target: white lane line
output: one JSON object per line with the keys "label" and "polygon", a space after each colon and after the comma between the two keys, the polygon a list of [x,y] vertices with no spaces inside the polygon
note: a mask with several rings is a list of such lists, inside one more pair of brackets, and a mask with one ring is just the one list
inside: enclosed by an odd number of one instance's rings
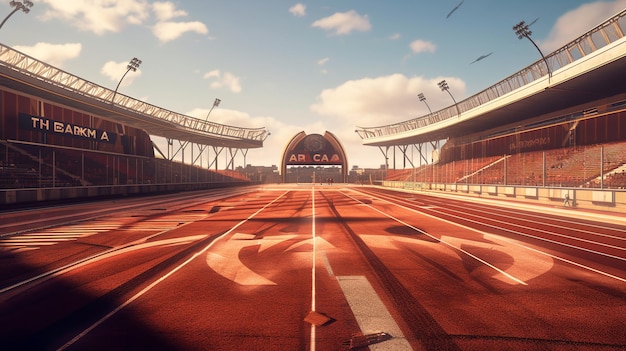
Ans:
{"label": "white lane line", "polygon": [[39,233],[41,234],[37,234],[17,235],[8,237],[8,239],[2,239],[2,241],[4,241],[14,239],[21,239],[26,240],[34,238],[68,238],[72,239],[81,237],[83,235],[75,234],[53,234]]}
{"label": "white lane line", "polygon": [[231,233],[239,227],[273,204],[288,193],[287,190],[273,200],[265,205],[245,219],[241,221],[210,243],[204,248],[176,267],[146,287],[130,298],[96,322],[69,341],[57,349],[57,351],[61,351],[67,349],[94,329],[133,302],[138,299],[153,288],[178,271],[211,248],[216,243]]}
{"label": "white lane line", "polygon": [[50,246],[61,242],[78,240],[82,237],[92,235],[93,233],[60,234],[41,232],[37,232],[37,233],[14,235],[16,236],[9,236],[0,238],[0,247],[5,248],[16,248],[22,246]]}
{"label": "white lane line", "polygon": [[[558,241],[535,235],[530,234],[515,230],[508,229],[484,222],[482,222],[457,215],[446,213],[449,216],[496,229],[507,231],[507,232],[563,246],[619,260],[626,261],[626,258],[614,255],[608,253]],[[603,243],[591,240],[568,235],[565,235],[545,230],[536,229],[535,231],[545,233],[549,235],[565,238],[580,242],[584,242],[617,250],[626,251],[626,248],[618,246]],[[470,229],[471,228],[424,213],[419,212],[432,218],[436,218],[440,220]],[[597,234],[599,233],[594,233],[594,235],[607,238],[624,240],[616,236]],[[524,226],[518,225],[503,221],[495,220],[496,222],[509,224],[515,227],[525,228]],[[401,205],[396,205],[412,211],[416,211]],[[591,233],[593,232],[578,230],[580,232]],[[552,227],[565,228],[563,227],[553,225]],[[487,218],[480,216],[474,216],[478,218]]]}
{"label": "white lane line", "polygon": [[[448,223],[479,233],[483,235],[497,238],[501,240],[506,241],[535,252],[563,262],[597,273],[606,277],[618,280],[626,283],[626,279],[592,267],[558,256],[520,244],[515,241],[510,240],[504,236],[482,231],[463,225],[412,209],[405,206],[399,205],[395,205],[422,215]],[[552,243],[571,247],[577,249],[584,249],[577,246],[569,245],[556,241],[548,240],[540,237],[530,236],[536,239],[540,239],[544,241],[548,241]],[[529,236],[522,233],[514,231],[508,231],[510,232],[524,236]],[[591,250],[590,252],[606,256],[606,254]],[[392,204],[394,203],[378,198],[380,200]],[[504,229],[493,226],[493,228],[500,229]],[[460,218],[457,215],[456,218]],[[424,233],[425,235],[429,234]],[[350,196],[346,194],[346,196]]]}
{"label": "white lane line", "polygon": [[[159,236],[170,231],[172,229],[167,229],[134,241],[118,247],[113,247],[104,251],[68,264],[66,265],[38,275],[4,288],[0,290],[0,295],[14,289],[24,286],[36,281],[44,279],[49,279],[66,273],[89,264],[109,255],[113,255],[119,251],[124,251],[137,245],[147,242],[151,239]],[[29,244],[24,243],[20,246],[15,246],[18,249],[23,246],[27,246]],[[190,222],[177,227],[180,228],[194,222]],[[29,250],[34,250],[39,249],[39,247],[33,247]],[[17,250],[13,247],[9,246],[9,249]],[[52,243],[46,245],[54,245]]]}
{"label": "white lane line", "polygon": [[[367,204],[364,204],[369,208],[387,217],[396,221],[401,224],[427,236],[443,244],[468,256],[489,267],[503,275],[509,279],[519,284],[524,285],[529,285],[522,280],[517,278],[503,270],[488,262],[473,254],[442,239],[436,237],[414,226],[388,214],[387,213]],[[380,200],[399,207],[406,208],[406,207],[390,202],[384,199],[378,198]],[[358,202],[360,202],[357,199],[349,195],[350,194],[342,193],[346,196]],[[436,218],[443,221],[453,223],[440,218]],[[452,223],[459,226],[464,227],[464,226],[458,224]]]}
{"label": "white lane line", "polygon": [[18,243],[25,242],[23,243],[34,242],[50,242],[55,243],[61,241],[73,241],[78,239],[76,237],[72,238],[65,238],[43,237],[32,237],[30,238],[17,238],[5,239],[0,242],[1,243]]}
{"label": "white lane line", "polygon": [[389,350],[394,351],[413,350],[403,334],[401,330],[367,279],[363,276],[337,276],[336,278],[363,334],[369,334],[381,332],[385,332],[391,335],[392,339],[383,342],[378,344],[369,345],[369,349],[373,351],[384,351]]}
{"label": "white lane line", "polygon": [[[312,275],[311,280],[312,280],[311,303],[311,312],[316,312],[316,240],[316,220],[315,197],[315,186],[311,186],[312,204],[312,222],[311,227],[313,244],[312,263]],[[314,323],[311,324],[310,345],[310,351],[316,351],[316,327]]]}
{"label": "white lane line", "polygon": [[323,252],[322,255],[322,257],[324,261],[326,269],[328,273],[329,277],[335,277],[334,272],[331,266],[327,256],[325,252]]}
{"label": "white lane line", "polygon": [[49,246],[54,245],[58,242],[56,241],[51,241],[53,242],[47,241],[27,241],[29,242],[21,241],[17,241],[13,242],[10,242],[0,243],[0,247],[6,247],[13,248],[11,247],[30,246]]}
{"label": "white lane line", "polygon": [[613,279],[626,283],[626,279],[594,268],[574,261],[539,250],[519,243],[508,238],[488,233],[484,233],[487,238],[487,236],[496,238],[499,240],[505,241],[518,246],[537,253],[543,255],[547,256],[551,258],[588,270]]}

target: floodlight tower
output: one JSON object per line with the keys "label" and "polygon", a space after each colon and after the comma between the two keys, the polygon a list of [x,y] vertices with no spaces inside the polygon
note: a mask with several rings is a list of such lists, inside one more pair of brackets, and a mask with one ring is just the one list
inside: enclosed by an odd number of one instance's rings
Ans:
{"label": "floodlight tower", "polygon": [[137,70],[142,61],[136,58],[136,57],[131,60],[127,66],[127,70],[119,81],[114,93],[111,103],[113,103],[119,87],[122,81],[125,77],[131,70],[134,72]]}
{"label": "floodlight tower", "polygon": [[460,111],[458,105],[456,101],[452,95],[449,91],[449,87],[447,84],[446,80],[442,80],[442,81],[438,83],[438,85],[442,91],[446,91],[449,94],[453,101],[457,110],[458,117],[460,117]]}
{"label": "floodlight tower", "polygon": [[213,108],[218,107],[221,101],[219,98],[216,98],[214,101],[213,105],[209,111],[205,119],[205,122],[208,121],[209,116],[213,109]]}
{"label": "floodlight tower", "polygon": [[0,23],[0,29],[4,25],[7,20],[16,12],[20,10],[22,10],[25,14],[29,13],[31,7],[34,5],[33,2],[26,0],[22,1],[10,1],[9,5],[15,9],[7,15],[5,19]]}
{"label": "floodlight tower", "polygon": [[531,36],[532,32],[529,30],[529,26],[524,22],[526,21],[522,21],[513,27],[513,29],[520,40],[523,38],[527,38],[535,47],[539,52],[546,66],[548,73],[548,79],[549,79],[548,83],[550,83],[550,79],[552,74],[551,70],[546,58],[536,43],[532,40]]}
{"label": "floodlight tower", "polygon": [[426,101],[426,99],[423,93],[419,93],[418,96],[418,97],[420,101],[425,103],[428,109],[430,114],[432,114],[432,110],[431,109]]}

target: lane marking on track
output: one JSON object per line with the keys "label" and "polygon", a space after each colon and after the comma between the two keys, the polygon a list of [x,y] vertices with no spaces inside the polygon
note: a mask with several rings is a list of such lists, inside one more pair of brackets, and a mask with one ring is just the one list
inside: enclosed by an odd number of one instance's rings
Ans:
{"label": "lane marking on track", "polygon": [[274,281],[270,280],[255,272],[240,260],[239,254],[244,248],[259,245],[256,241],[248,239],[244,240],[228,240],[226,246],[220,249],[221,254],[210,252],[207,253],[206,260],[208,267],[223,277],[237,284],[244,286],[248,286],[277,285]]}
{"label": "lane marking on track", "polygon": [[496,236],[496,235],[488,233],[483,233],[487,236],[496,237],[499,239],[510,243],[542,255],[548,256],[553,259],[557,260],[585,269],[616,280],[626,283],[626,279],[594,268],[580,263],[569,260],[565,258],[548,253],[531,247],[526,245],[521,244],[505,237]]}
{"label": "lane marking on track", "polygon": [[[579,246],[539,236],[497,226],[492,224],[488,224],[456,215],[445,213],[452,217],[457,218],[474,223],[484,225],[496,229],[504,230],[510,233],[538,240],[587,252],[622,261],[626,261],[625,257],[614,255],[608,253]],[[621,251],[626,251],[626,248],[618,246],[595,241],[574,236],[556,233],[545,230],[535,229],[535,231],[550,235],[578,241]],[[456,223],[424,213],[422,214],[448,222],[465,228],[470,229],[482,234],[486,233],[457,223]],[[622,238],[617,236],[605,235],[594,233],[596,235],[608,238],[622,240],[626,240],[626,238]],[[520,227],[525,228],[521,225],[518,225],[503,221],[495,220],[495,222],[504,223],[516,227]],[[554,226],[552,227],[567,229],[566,227],[560,226]],[[413,210],[401,205],[397,205],[406,209]],[[593,233],[586,231],[580,231],[584,232]],[[478,217],[481,218],[488,218],[486,217]]]}
{"label": "lane marking on track", "polygon": [[[436,237],[414,226],[384,212],[370,205],[366,205],[371,209],[391,219],[396,221],[401,224],[440,242],[440,243],[445,245],[464,254],[489,267],[503,275],[512,281],[522,285],[528,285],[527,283],[520,279],[512,275],[490,263],[471,253],[446,241]],[[380,200],[396,206],[399,206],[405,208],[404,206],[398,205],[383,199],[377,198]],[[345,193],[342,193],[346,196],[358,202],[358,200],[350,195]]]}
{"label": "lane marking on track", "polygon": [[[222,242],[218,253],[208,252],[206,259],[206,263],[214,272],[235,283],[244,286],[271,285],[277,284],[269,278],[264,277],[262,273],[256,273],[252,267],[242,261],[241,253],[243,249],[250,247],[255,247],[258,255],[262,254],[278,245],[282,246],[281,251],[285,254],[291,252],[296,255],[309,255],[310,247],[314,246],[317,252],[334,249],[334,246],[318,235],[314,240],[307,231],[305,234],[298,234],[270,235],[257,238],[255,234],[239,233],[235,233],[227,240]],[[308,270],[310,262],[307,256],[306,267]],[[307,239],[301,239],[303,235],[307,235]]]}
{"label": "lane marking on track", "polygon": [[329,277],[335,277],[334,272],[331,266],[328,258],[325,252],[323,252],[322,255],[326,269],[328,273]]}
{"label": "lane marking on track", "polygon": [[[316,252],[317,246],[316,241],[316,220],[315,197],[315,188],[314,184],[311,188],[312,204],[312,215],[311,234],[313,242],[312,263],[312,274],[311,281],[312,279],[311,306],[311,312],[316,312]],[[310,347],[311,351],[316,351],[316,328],[315,324],[311,324]]]}
{"label": "lane marking on track", "polygon": [[73,241],[96,234],[103,232],[104,230],[87,230],[84,226],[78,225],[76,226],[72,226],[60,228],[51,228],[46,230],[27,233],[0,237],[0,248],[8,251],[25,247],[30,247],[33,249],[37,249],[43,246],[48,246],[60,243],[61,242]]}
{"label": "lane marking on track", "polygon": [[168,220],[154,220],[144,221],[140,223],[126,223],[130,217],[122,218],[104,219],[94,220],[94,223],[87,223],[81,222],[55,227],[46,228],[35,231],[21,233],[13,235],[6,235],[0,236],[0,249],[7,251],[15,251],[27,246],[32,249],[38,249],[42,247],[69,241],[77,241],[83,238],[98,234],[103,234],[116,229],[135,232],[142,231],[160,231],[172,229],[179,227],[182,223],[186,223],[206,217],[206,214],[192,214]]}
{"label": "lane marking on track", "polygon": [[133,296],[121,304],[113,310],[57,349],[57,351],[61,351],[66,349],[71,346],[90,332],[123,309],[161,283],[201,255],[209,250],[214,244],[230,234],[242,225],[286,195],[289,191],[286,191],[262,207],[245,219],[242,220],[230,229],[212,241],[205,247],[193,255],[188,259],[158,279],[153,282]]}
{"label": "lane marking on track", "polygon": [[[111,248],[60,267],[40,274],[27,279],[7,287],[0,289],[0,294],[22,287],[34,282],[46,280],[64,274],[73,270],[98,261],[101,257],[111,257],[120,252],[124,252],[131,251],[138,246],[142,246],[151,239],[168,232],[174,228],[169,228],[171,229],[164,230],[123,245]],[[24,250],[24,246],[16,248],[13,252],[20,252],[40,249],[40,247],[29,247]],[[189,222],[176,227],[177,228],[181,228],[194,222]],[[57,243],[52,243],[52,245]]]}
{"label": "lane marking on track", "polygon": [[[547,252],[535,249],[525,245],[520,244],[515,241],[504,236],[494,234],[475,229],[470,227],[434,216],[426,213],[420,212],[415,210],[401,205],[395,204],[395,205],[414,212],[419,213],[425,216],[455,225],[465,229],[471,230],[478,233],[512,243],[516,245],[532,251],[569,264],[594,272],[609,278],[624,282],[626,282],[625,278],[617,276],[577,262],[569,260],[565,258],[551,254]],[[563,245],[563,243],[548,240],[544,238],[541,240]],[[523,236],[527,236],[522,233],[514,231],[508,231],[514,234],[518,234]],[[379,200],[392,204],[392,202],[379,198]],[[590,252],[602,255],[602,253],[591,250]],[[537,239],[541,239],[540,237],[530,236]],[[579,247],[571,245],[574,249]],[[350,197],[347,193],[346,196]]]}
{"label": "lane marking on track", "polygon": [[381,332],[389,333],[392,337],[391,339],[379,344],[370,345],[370,349],[380,351],[394,351],[413,350],[403,334],[401,330],[365,276],[337,276],[336,278],[363,334],[369,334]]}
{"label": "lane marking on track", "polygon": [[[462,219],[471,222],[488,226],[497,229],[502,229],[512,233],[529,237],[536,239],[550,242],[565,246],[602,255],[621,260],[626,260],[626,259],[619,256],[607,254],[596,250],[587,249],[583,247],[562,242],[518,231],[497,226],[493,224],[489,224],[457,215],[446,213],[448,215],[452,217]],[[533,228],[535,232],[545,233],[545,234],[558,237],[595,245],[622,251],[626,251],[626,248],[618,246],[570,235],[562,234],[556,232],[537,228]],[[474,215],[475,218],[490,220],[494,222],[508,225],[513,227],[525,229],[528,228],[527,226],[490,218],[483,216]],[[614,235],[604,235],[587,231],[577,230],[578,232],[591,234],[607,238],[619,240],[626,240],[626,238],[622,238]],[[571,230],[572,229],[564,226],[550,225],[554,228],[565,229]]]}

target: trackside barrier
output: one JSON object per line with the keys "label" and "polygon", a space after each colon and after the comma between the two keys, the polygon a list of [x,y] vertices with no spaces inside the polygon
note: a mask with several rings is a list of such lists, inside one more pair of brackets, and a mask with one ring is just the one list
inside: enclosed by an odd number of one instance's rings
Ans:
{"label": "trackside barrier", "polygon": [[622,213],[626,213],[626,189],[608,189],[602,190],[582,188],[511,186],[468,184],[450,184],[397,181],[382,181],[381,185],[384,187],[422,192],[437,192],[454,193],[465,196],[516,201],[522,201],[546,205],[563,206],[565,194],[568,194],[571,203],[577,208],[590,209]]}

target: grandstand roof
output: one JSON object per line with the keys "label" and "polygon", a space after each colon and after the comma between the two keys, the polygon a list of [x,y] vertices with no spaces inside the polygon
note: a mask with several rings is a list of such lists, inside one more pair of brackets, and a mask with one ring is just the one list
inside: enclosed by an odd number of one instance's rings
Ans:
{"label": "grandstand roof", "polygon": [[[260,148],[270,133],[264,128],[242,128],[205,121],[164,109],[113,91],[70,74],[31,57],[0,44],[0,84],[10,89],[83,111],[105,119],[145,130],[151,135],[206,145],[239,148]],[[111,102],[115,97],[115,103]]]}
{"label": "grandstand roof", "polygon": [[428,115],[394,124],[377,127],[358,127],[357,132],[363,140],[363,145],[376,146],[389,146],[417,144],[476,133],[497,127],[587,104],[591,102],[613,97],[617,100],[626,100],[626,81],[624,74],[626,70],[626,9],[582,36],[547,56],[546,61],[540,60],[494,85],[454,105]]}

